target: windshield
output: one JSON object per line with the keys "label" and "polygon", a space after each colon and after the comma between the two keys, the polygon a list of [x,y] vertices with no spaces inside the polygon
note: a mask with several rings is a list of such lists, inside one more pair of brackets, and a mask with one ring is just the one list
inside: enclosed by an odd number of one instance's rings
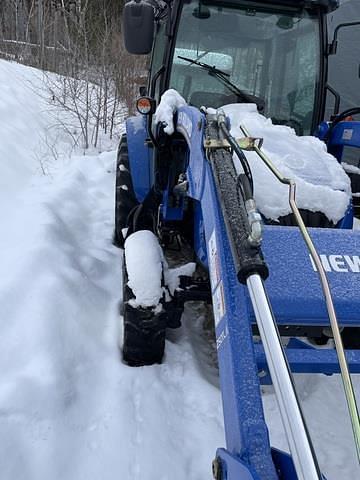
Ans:
{"label": "windshield", "polygon": [[316,88],[319,71],[319,30],[317,17],[311,17],[303,10],[271,10],[265,6],[250,7],[241,4],[241,0],[238,6],[227,7],[223,4],[192,2],[184,4],[177,35],[170,81],[170,87],[179,91],[189,103],[195,106],[211,106],[216,108],[226,104],[245,101],[223,81],[201,66],[178,57],[183,57],[213,66],[226,74],[226,78],[241,91],[263,101],[265,106],[263,113],[276,123],[289,125],[295,128],[298,134],[310,134],[312,125]]}

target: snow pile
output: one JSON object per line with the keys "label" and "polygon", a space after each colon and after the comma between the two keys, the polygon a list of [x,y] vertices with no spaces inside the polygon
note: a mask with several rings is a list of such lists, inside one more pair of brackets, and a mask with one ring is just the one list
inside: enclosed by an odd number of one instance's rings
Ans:
{"label": "snow pile", "polygon": [[45,135],[49,123],[49,117],[43,113],[44,106],[32,89],[32,85],[38,86],[40,83],[39,79],[40,75],[37,70],[0,60],[0,112],[1,124],[0,159],[0,205],[7,204],[9,196],[21,194],[23,189],[30,181],[35,173],[41,170],[42,139]]}
{"label": "snow pile", "polygon": [[354,165],[349,164],[345,162],[342,162],[341,164],[345,171],[348,173],[360,175],[360,168]]}
{"label": "snow pile", "polygon": [[177,91],[173,89],[169,89],[162,95],[160,103],[157,108],[155,114],[155,124],[161,123],[165,125],[164,132],[171,136],[174,132],[174,125],[173,118],[174,114],[178,108],[182,107],[187,105],[184,99]]}
{"label": "snow pile", "polygon": [[[273,125],[272,121],[259,114],[255,104],[231,104],[221,108],[229,118],[231,125],[231,134],[236,138],[244,137],[240,129],[240,124],[246,127],[251,136],[263,138],[263,150],[270,158],[283,175],[294,180],[297,186],[296,197],[298,207],[313,212],[323,212],[327,218],[336,224],[344,215],[351,199],[351,190],[350,181],[341,166],[333,156],[327,153],[325,145],[319,139],[309,136],[298,137],[292,128],[285,126]],[[267,218],[276,220],[291,213],[289,198],[288,187],[280,183],[261,160],[255,152],[244,152],[248,159],[254,180],[254,196],[260,211]],[[175,111],[186,103],[179,93],[174,90],[169,90],[163,94],[155,115],[155,123],[163,123],[167,125],[165,132],[171,135],[174,131],[173,116]],[[237,169],[241,172],[241,166],[235,154],[234,159]],[[212,108],[209,112],[215,112]]]}
{"label": "snow pile", "polygon": [[[263,138],[264,142],[262,149],[269,157],[283,175],[294,180],[297,186],[296,199],[299,208],[311,211],[324,213],[329,220],[336,223],[343,217],[351,199],[351,191],[350,180],[341,166],[334,157],[326,152],[326,147],[319,139],[309,136],[298,137],[293,129],[286,126],[273,125],[271,119],[267,119],[257,112],[256,104],[233,104],[222,107],[225,113],[230,118],[231,126],[231,134],[236,138],[244,137],[240,129],[240,124],[247,128],[251,136]],[[264,216],[274,220],[291,213],[288,197],[288,187],[281,184],[265,165],[255,152],[244,152],[248,159],[254,180],[254,195],[259,209]]]}
{"label": "snow pile", "polygon": [[167,265],[164,273],[165,283],[171,295],[174,295],[176,289],[178,289],[180,284],[180,276],[186,276],[191,277],[194,273],[196,269],[196,263],[192,262],[185,264],[176,268],[169,269]]}
{"label": "snow pile", "polygon": [[162,251],[157,238],[151,231],[143,230],[134,233],[127,238],[125,244],[125,251],[126,265],[128,277],[128,285],[136,298],[130,300],[130,304],[135,308],[139,306],[144,307],[150,307],[158,305],[163,295],[162,280],[163,264],[164,260]]}
{"label": "snow pile", "polygon": [[171,298],[165,292],[169,292],[172,296],[180,284],[179,276],[183,275],[192,276],[196,267],[196,263],[190,263],[174,269],[170,269],[164,256],[157,237],[150,231],[146,230],[142,230],[132,234],[126,239],[125,248],[126,267],[128,276],[128,285],[131,289],[135,298],[128,301],[132,307],[157,307],[165,294],[167,301]]}

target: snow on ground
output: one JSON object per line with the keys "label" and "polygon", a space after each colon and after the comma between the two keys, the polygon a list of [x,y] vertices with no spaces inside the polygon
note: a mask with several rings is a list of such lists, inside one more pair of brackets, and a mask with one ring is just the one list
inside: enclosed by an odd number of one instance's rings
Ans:
{"label": "snow on ground", "polygon": [[[221,403],[214,362],[214,350],[209,331],[202,330],[206,317],[203,307],[193,304],[186,307],[183,328],[169,333],[164,364],[134,369],[122,365],[118,344],[121,333],[121,324],[118,312],[121,293],[121,252],[112,246],[115,151],[93,155],[72,156],[71,160],[49,164],[52,176],[41,177],[37,157],[41,148],[40,135],[49,120],[46,111],[33,97],[26,81],[35,79],[34,70],[0,61],[1,148],[0,179],[1,226],[0,245],[0,451],[1,480],[116,480],[202,480],[211,477],[211,461],[217,447],[224,446]],[[337,377],[327,378],[312,376],[298,379],[300,394],[323,468],[329,480],[358,478],[358,472],[351,445],[351,434]],[[286,448],[272,389],[266,389],[264,397],[271,436],[275,445]],[[355,379],[358,398],[360,382]]]}
{"label": "snow on ground", "polygon": [[[1,94],[0,105],[1,131],[0,153],[1,159],[0,192],[0,206],[5,212],[8,205],[8,199],[13,202],[15,197],[21,197],[25,186],[40,167],[36,155],[39,151],[40,132],[45,130],[47,118],[39,118],[41,110],[38,99],[29,88],[25,88],[28,79],[21,74],[25,71],[23,67],[0,60],[0,90]],[[34,76],[36,71],[32,70]]]}
{"label": "snow on ground", "polygon": [[360,173],[360,168],[359,168],[354,165],[349,164],[345,162],[342,162],[341,164],[346,172],[355,174],[359,175]]}
{"label": "snow on ground", "polygon": [[[217,446],[224,444],[219,390],[203,372],[206,367],[200,366],[189,338],[201,325],[201,316],[173,334],[168,342],[165,364],[149,368],[132,369],[122,364],[118,344],[120,336],[119,301],[121,297],[121,252],[112,246],[115,151],[93,156],[74,156],[51,177],[38,177],[37,161],[33,155],[39,147],[39,130],[49,118],[32,97],[26,81],[35,81],[35,71],[0,61],[0,78],[12,88],[0,90],[3,112],[0,133],[7,124],[0,170],[0,178],[9,187],[5,193],[1,188],[1,201],[7,198],[7,211],[2,211],[0,245],[0,366],[2,377],[0,388],[0,460],[2,480],[37,480],[44,477],[53,480],[73,480],[200,479],[211,476],[211,461]],[[16,112],[23,108],[27,116],[23,122]],[[17,185],[18,173],[23,175],[21,189]]]}

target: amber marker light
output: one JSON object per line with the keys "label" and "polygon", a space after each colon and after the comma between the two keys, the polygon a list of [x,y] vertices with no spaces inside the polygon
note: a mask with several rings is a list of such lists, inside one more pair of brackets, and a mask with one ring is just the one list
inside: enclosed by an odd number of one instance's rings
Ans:
{"label": "amber marker light", "polygon": [[136,107],[139,113],[146,115],[152,113],[153,109],[154,102],[153,101],[150,97],[141,97],[137,99],[136,106]]}

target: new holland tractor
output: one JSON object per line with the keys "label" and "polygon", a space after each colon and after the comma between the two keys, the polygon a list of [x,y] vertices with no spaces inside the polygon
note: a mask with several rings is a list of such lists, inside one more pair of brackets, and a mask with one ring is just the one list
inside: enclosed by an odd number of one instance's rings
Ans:
{"label": "new holland tractor", "polygon": [[[338,0],[132,0],[124,8],[124,37],[126,49],[133,54],[152,54],[147,87],[142,87],[136,107],[141,114],[129,118],[118,149],[115,212],[115,244],[124,249],[123,360],[132,367],[163,362],[166,329],[179,327],[185,301],[206,301],[213,309],[227,448],[219,448],[212,466],[215,480],[322,479],[319,467],[294,386],[292,373],[341,374],[347,401],[358,457],[360,453],[360,427],[358,410],[350,373],[360,373],[360,232],[352,230],[353,218],[351,194],[339,219],[327,213],[328,201],[324,200],[324,209],[313,208],[310,194],[298,208],[304,179],[316,193],[322,172],[309,174],[317,159],[302,159],[306,169],[296,182],[270,153],[272,141],[284,150],[287,136],[317,148],[319,155],[327,155],[326,148],[340,161],[345,147],[360,148],[360,124],[351,117],[360,112],[358,107],[339,114],[339,94],[327,83],[327,57],[335,53],[339,28],[332,42],[328,42],[327,14],[338,7]],[[273,383],[291,455],[271,447],[262,404],[260,383]],[[274,128],[274,136],[265,139],[251,132],[255,127],[227,113],[241,106],[266,128]],[[260,184],[256,165],[260,165],[282,190],[274,205],[273,191]],[[178,257],[192,255],[193,266],[170,270],[166,258],[176,248]],[[329,122],[323,122],[327,94],[335,96],[335,111]],[[268,212],[284,200],[290,207],[273,218]],[[331,195],[342,195],[334,178]],[[283,155],[285,159],[297,154],[296,149]],[[254,197],[262,198],[257,209]],[[292,171],[297,172],[301,165],[294,165]],[[327,170],[326,162],[317,170]],[[241,135],[234,136],[234,126]],[[316,134],[324,143],[310,136]]]}

